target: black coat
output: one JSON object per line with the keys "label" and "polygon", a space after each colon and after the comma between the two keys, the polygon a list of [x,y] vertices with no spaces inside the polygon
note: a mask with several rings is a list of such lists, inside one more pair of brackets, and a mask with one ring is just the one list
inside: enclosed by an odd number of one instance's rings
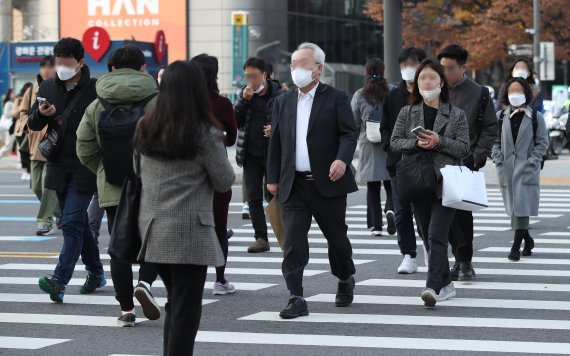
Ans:
{"label": "black coat", "polygon": [[[271,116],[274,100],[278,96],[284,92],[278,82],[272,81],[268,81],[268,89],[266,95],[268,95],[269,99],[267,103],[265,115],[261,118],[257,117],[254,118],[252,114],[252,102],[259,99],[256,94],[250,101],[244,99],[242,95],[243,91],[236,103],[234,107],[236,119],[238,127],[238,133],[236,149],[236,161],[238,166],[242,167],[248,154],[249,130],[251,120],[262,120],[264,121],[263,125],[271,125]],[[262,157],[265,159],[267,152],[267,146],[269,142],[269,139],[265,139],[264,152],[261,153],[257,152],[253,155]]]}
{"label": "black coat", "polygon": [[[357,131],[351,107],[345,93],[328,85],[320,83],[317,88],[310,115],[307,137],[309,156],[312,172],[317,190],[325,197],[334,197],[348,194],[358,190],[353,173],[350,168],[357,143]],[[267,165],[267,183],[279,183],[278,200],[284,204],[289,198],[295,176],[296,124],[298,91],[292,88],[287,93],[276,98],[273,108],[273,121],[272,133],[269,145]],[[335,160],[342,160],[347,166],[346,172],[342,178],[336,182],[330,181],[329,172],[331,165]]]}
{"label": "black coat", "polygon": [[37,101],[31,108],[28,124],[31,130],[40,131],[48,124],[48,129],[58,128],[57,119],[62,114],[71,100],[82,87],[84,92],[69,116],[62,144],[53,158],[47,161],[47,172],[45,180],[45,187],[60,192],[66,190],[67,183],[73,178],[77,191],[91,193],[96,191],[96,175],[80,163],[76,151],[76,131],[87,107],[95,100],[97,95],[95,87],[96,79],[90,77],[89,67],[83,66],[82,75],[75,88],[68,92],[63,81],[56,77],[42,82],[39,88],[38,96],[43,97],[57,108],[56,114],[51,117],[46,117],[40,114]]}
{"label": "black coat", "polygon": [[389,92],[384,102],[383,109],[384,116],[381,122],[381,129],[380,127],[382,138],[381,143],[388,156],[386,162],[386,167],[391,177],[396,175],[396,164],[402,159],[402,154],[393,152],[390,147],[390,142],[393,130],[399,114],[402,108],[409,105],[410,94],[406,87],[406,82],[402,81],[398,86]]}

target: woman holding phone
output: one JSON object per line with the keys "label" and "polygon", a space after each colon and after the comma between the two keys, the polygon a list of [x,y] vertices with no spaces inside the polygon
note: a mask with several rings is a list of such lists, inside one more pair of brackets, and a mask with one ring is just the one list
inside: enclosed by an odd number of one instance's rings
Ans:
{"label": "woman holding phone", "polygon": [[451,280],[448,259],[448,238],[450,226],[455,210],[442,205],[442,180],[440,169],[447,165],[459,165],[461,159],[467,155],[469,148],[469,129],[464,111],[450,104],[448,85],[445,79],[443,67],[438,63],[429,59],[423,61],[417,69],[411,99],[411,105],[404,107],[399,113],[391,139],[391,151],[402,153],[404,161],[409,156],[422,152],[429,152],[437,182],[431,194],[421,196],[412,203],[424,243],[429,255],[429,262],[426,286],[422,293],[421,297],[426,307],[435,307],[436,303],[446,300],[456,295],[454,286]]}

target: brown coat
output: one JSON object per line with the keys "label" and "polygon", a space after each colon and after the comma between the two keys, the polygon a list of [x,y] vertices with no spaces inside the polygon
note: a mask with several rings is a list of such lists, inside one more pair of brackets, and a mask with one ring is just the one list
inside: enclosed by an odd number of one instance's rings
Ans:
{"label": "brown coat", "polygon": [[[18,120],[16,124],[16,135],[18,135],[19,129],[22,133],[28,122],[28,116],[30,108],[37,98],[39,87],[39,83],[36,81],[31,89],[33,94],[30,96],[29,88],[25,93],[18,108],[19,112]],[[30,154],[30,159],[33,161],[47,161],[40,152],[39,149],[39,143],[46,133],[48,128],[47,125],[40,131],[34,131],[28,128],[28,135]],[[19,136],[21,136],[20,132]]]}

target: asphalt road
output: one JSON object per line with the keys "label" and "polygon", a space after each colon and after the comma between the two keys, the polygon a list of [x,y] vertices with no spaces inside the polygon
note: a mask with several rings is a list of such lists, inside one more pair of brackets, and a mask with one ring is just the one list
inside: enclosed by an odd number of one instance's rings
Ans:
{"label": "asphalt road", "polygon": [[[335,308],[333,301],[337,281],[330,275],[324,240],[317,227],[311,237],[311,262],[307,267],[304,285],[311,315],[291,322],[280,321],[277,314],[287,301],[287,293],[280,269],[280,250],[272,235],[270,253],[249,255],[245,250],[253,240],[250,222],[241,218],[241,188],[235,186],[229,224],[236,232],[230,243],[228,278],[239,289],[235,295],[221,297],[211,295],[214,275],[209,274],[204,296],[205,302],[195,355],[476,355],[496,353],[511,354],[570,354],[570,185],[543,186],[541,216],[531,219],[533,236],[536,240],[535,254],[516,263],[509,263],[506,258],[513,236],[496,186],[488,186],[491,208],[476,214],[475,264],[477,279],[470,283],[456,283],[457,297],[431,310],[425,309],[419,297],[425,281],[425,268],[412,275],[398,275],[395,271],[401,261],[395,236],[371,237],[365,226],[365,188],[349,196],[348,222],[357,267],[356,301],[350,308]],[[64,305],[55,305],[37,288],[37,278],[52,271],[63,240],[60,232],[48,239],[35,238],[35,216],[38,204],[15,168],[2,168],[0,175],[0,355],[161,355],[163,318],[157,321],[140,321],[135,328],[118,328],[115,322],[121,311],[115,301],[112,287],[105,287],[88,297],[79,295],[79,285],[68,286]],[[103,224],[99,250],[105,255],[109,237]],[[157,286],[152,290],[162,306],[166,296],[164,287]],[[81,284],[86,276],[80,262],[73,277]],[[421,246],[418,252],[418,265],[424,267]]]}

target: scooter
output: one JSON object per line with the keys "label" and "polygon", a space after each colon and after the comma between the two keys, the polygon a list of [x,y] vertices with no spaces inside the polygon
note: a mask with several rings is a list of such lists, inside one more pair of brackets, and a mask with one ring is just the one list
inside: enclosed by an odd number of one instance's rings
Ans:
{"label": "scooter", "polygon": [[552,118],[548,120],[549,140],[549,147],[548,152],[549,156],[552,155],[557,156],[562,153],[563,149],[568,148],[569,141],[567,136],[566,125],[568,118],[568,113],[563,113],[560,117],[556,118]]}

